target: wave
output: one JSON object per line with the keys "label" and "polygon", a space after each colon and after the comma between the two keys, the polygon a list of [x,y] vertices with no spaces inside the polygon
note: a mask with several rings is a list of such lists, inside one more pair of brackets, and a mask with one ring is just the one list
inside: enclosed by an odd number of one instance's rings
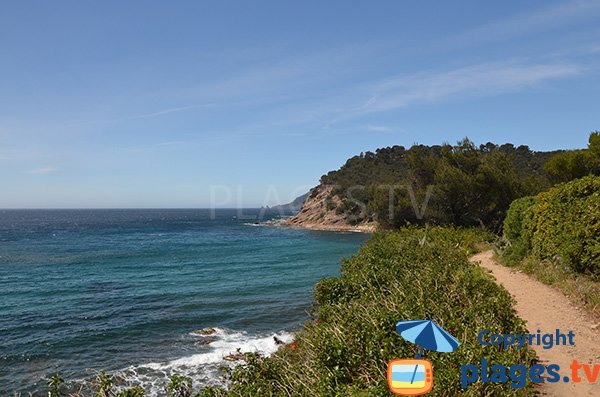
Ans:
{"label": "wave", "polygon": [[165,362],[147,363],[131,366],[115,373],[116,377],[123,380],[122,384],[126,387],[141,386],[147,391],[146,395],[150,397],[163,395],[165,388],[170,376],[177,375],[189,376],[193,381],[195,389],[207,386],[225,386],[222,367],[232,367],[244,362],[236,359],[236,354],[255,352],[266,356],[275,353],[279,347],[275,339],[276,338],[285,343],[292,343],[293,335],[288,332],[282,332],[258,335],[251,335],[242,331],[236,331],[220,328],[214,328],[214,332],[209,335],[200,335],[196,333],[188,334],[197,339],[205,351]]}
{"label": "wave", "polygon": [[283,216],[285,217],[281,217],[267,220],[251,222],[247,222],[243,223],[243,225],[248,226],[258,227],[265,226],[271,227],[278,226],[282,226],[283,222],[286,222],[284,221],[290,217],[288,216]]}

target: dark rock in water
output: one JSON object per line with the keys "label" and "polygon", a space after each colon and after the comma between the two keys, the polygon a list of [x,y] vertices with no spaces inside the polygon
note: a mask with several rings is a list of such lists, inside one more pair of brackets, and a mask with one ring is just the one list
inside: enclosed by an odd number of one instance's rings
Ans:
{"label": "dark rock in water", "polygon": [[273,338],[276,345],[283,345],[286,343],[280,339],[276,336],[273,337]]}
{"label": "dark rock in water", "polygon": [[228,355],[222,358],[226,361],[246,361],[246,356],[242,353],[238,353]]}
{"label": "dark rock in water", "polygon": [[217,332],[216,331],[214,328],[208,327],[210,328],[206,328],[199,330],[193,332],[193,333],[201,335],[211,335]]}

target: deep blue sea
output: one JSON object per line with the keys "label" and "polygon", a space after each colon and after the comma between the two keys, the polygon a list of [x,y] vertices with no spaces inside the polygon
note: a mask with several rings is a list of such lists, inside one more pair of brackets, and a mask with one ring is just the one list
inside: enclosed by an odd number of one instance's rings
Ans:
{"label": "deep blue sea", "polygon": [[[290,342],[291,332],[308,319],[313,287],[318,279],[339,274],[340,258],[352,255],[369,236],[361,234],[321,232],[266,226],[255,221],[261,210],[179,210],[0,210],[0,396],[16,391],[42,393],[49,376],[58,372],[66,381],[89,382],[101,369],[116,375],[120,384],[147,386],[153,395],[161,394],[168,375],[177,374],[192,376],[196,385],[217,384],[222,381],[220,367],[231,364],[222,358],[238,349],[269,354],[276,350],[273,335]],[[212,336],[199,336],[194,331],[212,326],[217,330]],[[261,221],[277,214],[266,214]]]}

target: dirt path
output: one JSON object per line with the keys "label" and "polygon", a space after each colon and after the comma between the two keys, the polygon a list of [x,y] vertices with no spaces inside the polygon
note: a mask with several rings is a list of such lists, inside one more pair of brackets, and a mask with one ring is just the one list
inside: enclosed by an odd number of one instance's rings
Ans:
{"label": "dirt path", "polygon": [[[530,333],[537,333],[538,328],[543,333],[551,333],[558,329],[565,334],[572,330],[575,334],[574,341],[576,346],[556,346],[550,349],[544,349],[540,346],[533,346],[541,362],[546,365],[551,364],[560,364],[561,377],[567,375],[571,378],[571,371],[569,367],[575,358],[579,363],[592,364],[600,364],[600,326],[587,314],[572,304],[564,294],[557,290],[536,280],[521,272],[501,265],[494,260],[492,251],[486,251],[475,255],[471,259],[490,271],[496,279],[516,300],[516,310],[519,316],[526,321]],[[583,379],[580,383],[568,382],[544,383],[540,390],[541,394],[547,396],[600,396],[600,373],[595,383],[588,383],[581,368],[578,372]]]}

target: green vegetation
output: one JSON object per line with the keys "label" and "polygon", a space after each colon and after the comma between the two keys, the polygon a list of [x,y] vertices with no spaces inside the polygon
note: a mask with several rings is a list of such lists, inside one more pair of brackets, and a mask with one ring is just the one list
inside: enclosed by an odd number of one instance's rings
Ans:
{"label": "green vegetation", "polygon": [[326,206],[326,210],[329,211],[333,210],[337,208],[337,206],[335,202],[332,198],[328,197],[325,201]]}
{"label": "green vegetation", "polygon": [[113,381],[111,377],[107,375],[105,371],[101,371],[101,372],[97,377],[96,381],[97,385],[97,397],[109,397],[112,395],[113,387]]}
{"label": "green vegetation", "polygon": [[61,388],[64,384],[64,380],[57,374],[53,376],[52,376],[47,383],[48,389],[49,394],[48,392],[49,397],[60,397],[64,395],[61,392]]}
{"label": "green vegetation", "polygon": [[544,166],[545,169],[553,182],[565,182],[592,174],[595,175],[600,175],[600,132],[596,131],[591,134],[589,138],[588,149],[566,151],[552,157]]}
{"label": "green vegetation", "polygon": [[350,222],[356,222],[367,219],[376,219],[384,229],[394,229],[409,224],[451,224],[461,226],[485,226],[494,231],[500,231],[504,215],[513,199],[543,191],[551,185],[543,165],[555,152],[533,152],[526,146],[515,147],[509,143],[500,146],[490,143],[477,147],[466,138],[454,146],[449,145],[433,146],[416,145],[407,150],[401,146],[379,149],[375,153],[369,152],[351,158],[337,171],[330,172],[321,178],[321,183],[334,186],[333,193],[341,198],[342,204],[337,210],[345,212]]}
{"label": "green vegetation", "polygon": [[600,276],[600,177],[590,176],[559,185],[532,198],[525,198],[515,201],[508,211],[504,226],[504,238],[508,246],[505,253],[509,260],[519,260],[530,254],[541,259],[552,259],[569,267],[572,271],[596,277]]}
{"label": "green vegetation", "polygon": [[508,243],[505,248],[503,255],[513,261],[517,261],[522,259],[530,252],[530,239],[527,230],[527,226],[531,220],[531,214],[529,210],[535,202],[535,197],[529,196],[515,200],[510,206],[505,219],[503,231],[504,237],[504,241]]}
{"label": "green vegetation", "polygon": [[444,224],[467,227],[474,226],[483,226],[497,233],[501,232],[505,215],[511,203],[516,199],[537,194],[548,189],[555,183],[568,181],[588,175],[600,175],[600,132],[592,132],[589,138],[588,149],[550,152],[532,152],[527,146],[499,145],[487,143],[478,147],[466,138],[453,146],[448,144],[431,146],[415,145],[408,149],[401,146],[378,149],[375,153],[367,152],[351,158],[338,171],[332,171],[321,178],[321,184],[334,186],[333,193],[343,201],[336,209],[336,213],[344,213],[350,223],[376,219],[383,229],[396,229],[405,225]]}
{"label": "green vegetation", "polygon": [[117,397],[142,397],[144,396],[144,392],[143,388],[139,387],[133,387],[135,388],[130,388],[123,391],[118,394]]}
{"label": "green vegetation", "polygon": [[534,197],[527,197],[514,201],[507,214],[504,227],[502,258],[505,263],[511,266],[516,266],[545,283],[558,287],[568,295],[580,301],[593,313],[600,314],[600,177],[588,176],[583,178],[559,185]]}
{"label": "green vegetation", "polygon": [[172,376],[169,383],[166,388],[167,394],[168,397],[191,397],[193,392],[192,385],[192,381],[189,377],[181,376]]}

